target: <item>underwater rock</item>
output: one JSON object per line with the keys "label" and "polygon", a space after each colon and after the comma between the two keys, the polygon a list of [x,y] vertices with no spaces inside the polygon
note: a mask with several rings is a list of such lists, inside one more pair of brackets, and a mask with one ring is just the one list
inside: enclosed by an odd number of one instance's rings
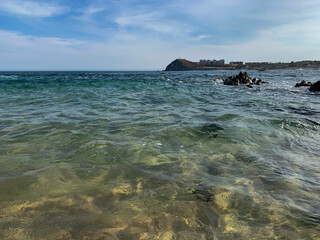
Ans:
{"label": "underwater rock", "polygon": [[214,133],[220,130],[223,130],[223,128],[216,124],[208,124],[210,125],[206,125],[201,128],[201,131],[209,134],[212,133]]}
{"label": "underwater rock", "polygon": [[207,168],[208,174],[215,176],[223,174],[223,170],[219,167],[215,166],[208,166]]}
{"label": "underwater rock", "polygon": [[234,155],[236,159],[237,160],[248,164],[258,160],[258,158],[249,154],[245,152],[239,151],[241,152],[239,152],[235,154]]}
{"label": "underwater rock", "polygon": [[228,77],[228,78],[224,80],[224,85],[243,85],[247,84],[250,85],[254,84],[256,85],[260,85],[267,82],[265,82],[260,79],[256,78],[252,78],[246,73],[248,72],[243,72],[239,71],[241,72],[237,75]]}
{"label": "underwater rock", "polygon": [[300,83],[296,83],[295,87],[308,86],[312,86],[312,83],[311,82],[307,82],[304,80],[303,79]]}
{"label": "underwater rock", "polygon": [[223,128],[216,124],[208,124],[210,125],[206,125],[201,128],[200,131],[208,135],[213,138],[217,138],[218,134],[217,133],[218,131],[223,130]]}
{"label": "underwater rock", "polygon": [[213,201],[213,199],[214,195],[208,191],[206,187],[202,187],[200,186],[196,188],[191,192],[196,195],[196,198],[202,201],[207,202]]}
{"label": "underwater rock", "polygon": [[314,83],[309,89],[309,91],[320,91],[320,81],[318,81]]}

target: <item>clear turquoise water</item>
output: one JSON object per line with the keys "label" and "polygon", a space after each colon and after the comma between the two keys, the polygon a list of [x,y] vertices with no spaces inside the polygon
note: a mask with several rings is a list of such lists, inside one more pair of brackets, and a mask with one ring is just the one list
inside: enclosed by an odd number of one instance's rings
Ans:
{"label": "clear turquoise water", "polygon": [[233,71],[177,72],[0,72],[0,239],[320,239],[320,94],[310,93],[307,88],[294,88],[295,83],[302,80],[315,81],[320,80],[320,71],[310,70],[248,72],[253,77],[258,77],[270,84],[253,88],[226,86],[212,81],[219,76],[223,78],[238,73]]}

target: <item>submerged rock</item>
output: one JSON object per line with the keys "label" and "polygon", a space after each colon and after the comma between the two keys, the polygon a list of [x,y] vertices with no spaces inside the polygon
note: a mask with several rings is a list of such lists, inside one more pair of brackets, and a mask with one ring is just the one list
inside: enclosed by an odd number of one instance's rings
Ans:
{"label": "submerged rock", "polygon": [[196,195],[196,198],[202,201],[207,202],[213,201],[214,195],[207,190],[208,189],[197,188],[193,190],[192,193]]}
{"label": "submerged rock", "polygon": [[235,159],[244,163],[248,164],[253,162],[257,160],[258,158],[247,153],[243,151],[241,151],[234,154]]}
{"label": "submerged rock", "polygon": [[224,130],[223,128],[216,124],[211,124],[203,126],[200,130],[201,132],[207,134],[207,135],[212,137],[215,138],[218,136],[217,133],[219,131]]}
{"label": "submerged rock", "polygon": [[210,134],[210,133],[214,133],[218,131],[222,130],[224,129],[220,126],[216,124],[212,124],[214,123],[207,125],[206,125],[201,128],[201,130],[202,132]]}
{"label": "submerged rock", "polygon": [[228,77],[228,78],[224,80],[224,85],[247,85],[252,87],[253,84],[258,85],[262,85],[260,84],[267,83],[258,78],[252,78],[246,73],[248,72],[243,72],[239,71],[241,72],[237,75]]}
{"label": "submerged rock", "polygon": [[320,81],[318,81],[314,83],[309,89],[309,91],[320,91]]}
{"label": "submerged rock", "polygon": [[304,80],[300,81],[302,82],[296,84],[295,87],[308,86],[312,86],[312,83],[311,82],[307,82]]}
{"label": "submerged rock", "polygon": [[211,165],[207,167],[208,174],[215,176],[223,174],[223,172],[222,168],[221,168],[217,166]]}

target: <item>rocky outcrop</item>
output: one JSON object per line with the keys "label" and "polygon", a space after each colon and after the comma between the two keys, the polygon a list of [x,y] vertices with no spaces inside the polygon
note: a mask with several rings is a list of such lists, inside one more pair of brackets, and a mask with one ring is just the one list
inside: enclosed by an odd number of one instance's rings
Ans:
{"label": "rocky outcrop", "polygon": [[183,59],[177,59],[172,62],[166,67],[165,71],[182,71],[191,70],[195,70],[201,66],[197,63],[193,62]]}
{"label": "rocky outcrop", "polygon": [[320,91],[320,81],[315,82],[310,88],[309,91]]}
{"label": "rocky outcrop", "polygon": [[304,80],[300,81],[302,82],[296,84],[295,87],[310,86],[308,87],[312,86],[312,83],[311,82],[307,82]]}
{"label": "rocky outcrop", "polygon": [[252,78],[245,72],[241,72],[237,75],[228,77],[228,78],[224,80],[224,85],[260,85],[264,83],[267,83],[257,78]]}

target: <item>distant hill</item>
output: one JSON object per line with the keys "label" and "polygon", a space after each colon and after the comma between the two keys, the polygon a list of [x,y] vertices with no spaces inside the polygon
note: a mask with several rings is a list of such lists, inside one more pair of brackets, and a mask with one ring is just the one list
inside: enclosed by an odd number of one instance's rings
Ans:
{"label": "distant hill", "polygon": [[194,62],[184,59],[177,59],[172,62],[166,67],[165,71],[177,71],[194,70],[199,69],[201,66],[200,67],[199,63]]}

